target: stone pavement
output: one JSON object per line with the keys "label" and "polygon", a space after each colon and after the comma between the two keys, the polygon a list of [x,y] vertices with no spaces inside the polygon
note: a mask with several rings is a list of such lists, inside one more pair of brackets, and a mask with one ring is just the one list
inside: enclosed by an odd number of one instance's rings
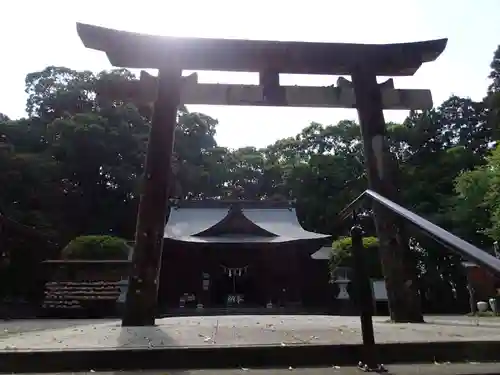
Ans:
{"label": "stone pavement", "polygon": [[[122,328],[118,320],[87,321],[83,320],[33,320],[4,322],[0,323],[0,351],[73,350],[81,349],[144,348],[193,347],[262,346],[275,345],[356,344],[362,343],[359,317],[290,315],[276,316],[259,315],[257,316],[229,316],[177,317],[158,319],[156,327],[134,327]],[[500,341],[500,324],[496,324],[491,317],[492,324],[482,325],[483,320],[477,323],[457,317],[427,319],[434,323],[418,324],[397,324],[387,323],[387,318],[377,317],[374,321],[376,341],[380,343],[474,341]]]}
{"label": "stone pavement", "polygon": [[[442,325],[444,324],[472,326],[491,327],[500,327],[500,316],[496,317],[478,317],[459,315],[429,315],[425,317],[426,323],[434,323]],[[377,320],[382,320],[378,317],[376,317]]]}
{"label": "stone pavement", "polygon": [[[164,370],[142,371],[86,372],[81,372],[53,373],[47,375],[67,375],[71,374],[80,375],[86,374],[93,375],[133,375],[137,374],[150,375],[286,375],[359,375],[363,373],[355,367],[337,367],[305,368],[265,369],[251,369],[245,368],[230,370]],[[500,374],[500,363],[470,363],[468,364],[433,364],[401,365],[387,366],[388,374],[397,375],[458,375],[487,374],[489,375]]]}

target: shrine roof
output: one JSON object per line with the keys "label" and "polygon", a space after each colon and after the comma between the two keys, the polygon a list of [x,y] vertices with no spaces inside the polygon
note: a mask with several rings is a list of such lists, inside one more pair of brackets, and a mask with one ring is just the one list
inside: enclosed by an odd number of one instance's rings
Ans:
{"label": "shrine roof", "polygon": [[305,230],[298,221],[295,210],[291,207],[271,208],[247,208],[234,205],[226,208],[172,208],[165,228],[164,237],[173,240],[192,243],[224,243],[229,244],[256,243],[283,243],[308,240],[318,241],[330,239],[330,235],[316,233]]}
{"label": "shrine roof", "polygon": [[206,70],[260,72],[268,68],[271,63],[272,68],[280,73],[297,74],[315,74],[348,75],[359,66],[368,63],[370,68],[377,76],[406,76],[413,75],[423,63],[433,61],[442,53],[446,46],[448,39],[442,39],[408,43],[384,44],[372,44],[288,42],[228,39],[189,38],[156,36],[136,33],[77,23],[77,31],[85,47],[105,52],[111,64],[120,67],[144,69],[162,67],[170,61],[176,60],[183,70]]}

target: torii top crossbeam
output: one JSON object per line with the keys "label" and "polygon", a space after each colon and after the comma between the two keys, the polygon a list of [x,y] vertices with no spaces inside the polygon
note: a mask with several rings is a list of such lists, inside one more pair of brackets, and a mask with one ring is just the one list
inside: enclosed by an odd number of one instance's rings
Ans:
{"label": "torii top crossbeam", "polygon": [[85,47],[106,52],[112,66],[143,69],[164,67],[170,61],[176,61],[181,68],[187,70],[208,70],[258,72],[270,69],[279,73],[304,74],[350,75],[358,66],[368,65],[372,73],[378,76],[406,76],[413,75],[423,63],[433,61],[442,53],[446,46],[448,39],[443,39],[410,43],[388,44],[361,44],[290,42],[170,37],[155,36],[116,30],[87,24],[77,23],[77,31]]}

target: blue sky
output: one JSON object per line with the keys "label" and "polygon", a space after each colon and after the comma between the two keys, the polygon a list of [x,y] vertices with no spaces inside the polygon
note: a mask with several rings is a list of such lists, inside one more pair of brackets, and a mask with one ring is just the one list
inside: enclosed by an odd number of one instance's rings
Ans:
{"label": "blue sky", "polygon": [[[415,76],[396,79],[395,83],[398,88],[427,88],[432,90],[435,104],[439,104],[452,94],[482,99],[488,84],[489,63],[500,40],[500,0],[358,0],[334,1],[330,0],[286,1],[279,0],[229,1],[134,1],[89,0],[77,3],[53,0],[39,1],[18,0],[3,8],[0,26],[0,49],[3,55],[0,73],[0,111],[14,118],[24,116],[25,101],[24,84],[25,75],[51,65],[66,66],[73,69],[98,71],[111,68],[104,54],[84,48],[77,36],[75,22],[82,22],[120,29],[162,35],[333,42],[376,43],[407,42],[448,37],[448,48],[436,62],[425,64]],[[280,138],[295,135],[312,121],[333,125],[342,119],[357,119],[356,112],[352,110],[238,107],[192,106],[191,110],[201,111],[220,120],[217,137],[220,145],[231,147],[253,146],[262,147]],[[257,74],[247,73],[201,72],[199,82],[240,83],[257,83]],[[280,81],[284,84],[315,85],[331,85],[338,77],[283,76]],[[405,111],[386,111],[386,120],[401,121],[407,115]],[[362,8],[361,17],[355,14]]]}

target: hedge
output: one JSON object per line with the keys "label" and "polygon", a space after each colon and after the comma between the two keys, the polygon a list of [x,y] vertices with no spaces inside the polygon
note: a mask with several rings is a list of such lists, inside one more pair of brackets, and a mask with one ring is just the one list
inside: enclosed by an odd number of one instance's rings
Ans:
{"label": "hedge", "polygon": [[[351,237],[343,237],[333,242],[329,262],[330,273],[333,275],[334,270],[338,267],[342,266],[354,268],[352,253],[352,242]],[[375,278],[383,277],[378,253],[379,243],[377,237],[363,237],[363,246],[365,250],[365,259],[367,263],[367,267],[370,277]]]}
{"label": "hedge", "polygon": [[117,237],[102,235],[90,235],[77,237],[70,242],[68,244],[62,251],[61,255],[62,259],[81,260],[124,260],[128,259],[129,253],[129,247],[124,239]]}

